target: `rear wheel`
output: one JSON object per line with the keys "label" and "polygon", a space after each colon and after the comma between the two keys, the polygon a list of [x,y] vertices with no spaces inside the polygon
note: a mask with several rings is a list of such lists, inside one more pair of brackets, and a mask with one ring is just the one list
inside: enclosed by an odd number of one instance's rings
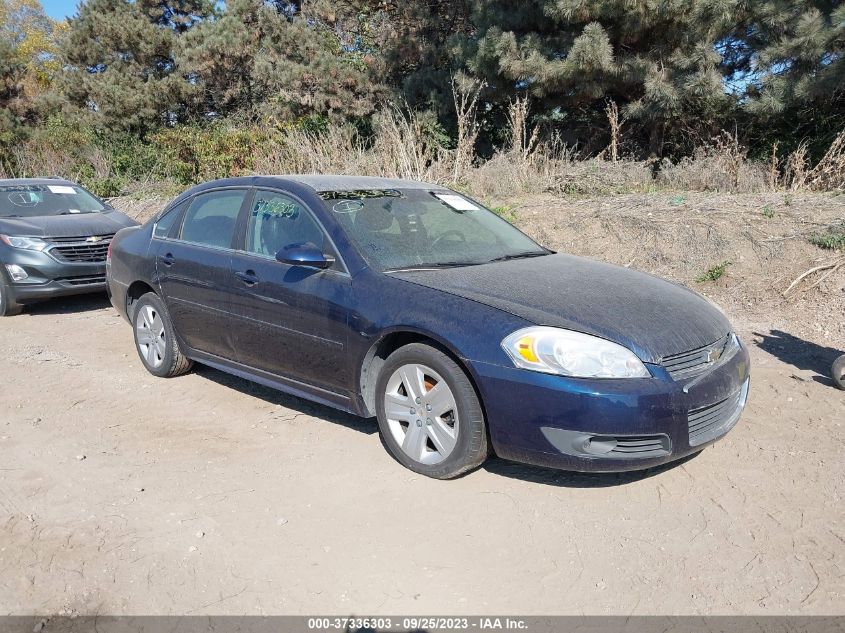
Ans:
{"label": "rear wheel", "polygon": [[136,347],[141,361],[149,372],[160,377],[173,377],[186,373],[192,367],[192,361],[183,355],[176,340],[171,322],[161,299],[155,293],[148,293],[139,298],[133,308],[133,328]]}
{"label": "rear wheel", "polygon": [[446,354],[428,345],[415,343],[398,349],[386,361],[379,375],[376,389],[377,399],[376,404],[378,421],[384,444],[395,459],[411,470],[430,477],[441,479],[453,478],[480,465],[487,457],[488,447],[484,416],[478,397],[466,373]]}
{"label": "rear wheel", "polygon": [[842,355],[834,361],[832,368],[832,377],[836,385],[841,389],[845,389],[845,355]]}
{"label": "rear wheel", "polygon": [[0,317],[5,316],[12,316],[18,314],[23,310],[23,306],[14,301],[12,291],[9,285],[6,281],[4,275],[0,271]]}

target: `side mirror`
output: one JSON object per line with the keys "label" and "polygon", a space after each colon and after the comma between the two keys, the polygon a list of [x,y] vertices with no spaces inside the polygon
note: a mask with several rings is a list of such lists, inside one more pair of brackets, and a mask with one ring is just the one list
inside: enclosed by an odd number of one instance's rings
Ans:
{"label": "side mirror", "polygon": [[325,254],[316,247],[309,245],[297,245],[290,245],[281,250],[276,254],[276,258],[279,262],[295,266],[311,267],[319,269],[328,269],[335,261],[334,257]]}

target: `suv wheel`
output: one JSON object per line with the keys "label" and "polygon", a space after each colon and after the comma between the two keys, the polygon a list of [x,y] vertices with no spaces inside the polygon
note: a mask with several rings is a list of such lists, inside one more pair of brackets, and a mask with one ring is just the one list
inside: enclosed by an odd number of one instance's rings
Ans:
{"label": "suv wheel", "polygon": [[140,358],[146,369],[154,375],[161,377],[173,377],[186,373],[192,367],[192,361],[182,354],[175,336],[171,322],[161,299],[153,293],[147,293],[138,300],[133,308],[133,327],[135,344]]}
{"label": "suv wheel", "polygon": [[21,313],[23,306],[15,302],[13,298],[12,291],[2,272],[0,272],[0,317],[5,316],[12,316]]}
{"label": "suv wheel", "polygon": [[832,366],[832,377],[836,386],[841,389],[845,389],[845,353],[835,360]]}
{"label": "suv wheel", "polygon": [[489,454],[484,417],[478,397],[466,373],[448,356],[439,350],[428,345],[415,343],[402,347],[388,357],[379,375],[376,388],[376,404],[378,421],[383,442],[390,453],[400,463],[411,470],[433,478],[448,479],[462,474],[480,465]]}

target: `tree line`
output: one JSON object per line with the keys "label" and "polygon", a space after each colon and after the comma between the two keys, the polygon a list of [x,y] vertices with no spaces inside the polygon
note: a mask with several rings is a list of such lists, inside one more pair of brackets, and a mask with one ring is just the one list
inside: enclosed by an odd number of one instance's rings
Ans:
{"label": "tree line", "polygon": [[618,151],[629,156],[680,158],[727,129],[742,141],[754,156],[769,156],[776,142],[785,153],[803,144],[818,157],[845,126],[845,3],[833,0],[405,0],[83,0],[73,17],[59,23],[47,17],[37,0],[0,0],[0,149],[53,129],[87,130],[96,137],[144,143],[158,133],[217,126],[296,126],[316,131],[337,124],[353,125],[365,136],[374,114],[388,103],[428,115],[433,133],[447,145],[459,129],[451,87],[455,78],[480,85],[477,153],[488,156],[506,142],[508,107],[518,99],[528,99],[533,127],[590,157],[606,149],[610,141],[609,106],[617,113]]}

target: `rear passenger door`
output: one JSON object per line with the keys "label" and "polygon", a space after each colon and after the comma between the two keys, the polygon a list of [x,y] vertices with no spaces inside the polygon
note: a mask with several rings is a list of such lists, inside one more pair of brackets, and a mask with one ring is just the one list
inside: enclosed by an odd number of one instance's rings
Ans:
{"label": "rear passenger door", "polygon": [[232,330],[232,318],[230,314],[231,268],[232,249],[239,215],[247,197],[248,188],[230,188],[201,193],[194,197],[184,214],[180,225],[170,232],[170,237],[156,242],[156,268],[160,288],[176,331],[182,341],[192,349],[228,359],[233,359]]}

